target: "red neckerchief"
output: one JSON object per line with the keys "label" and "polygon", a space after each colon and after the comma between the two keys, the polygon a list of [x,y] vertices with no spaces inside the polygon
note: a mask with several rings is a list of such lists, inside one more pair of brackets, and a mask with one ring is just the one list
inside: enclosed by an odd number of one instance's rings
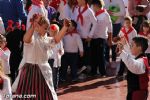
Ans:
{"label": "red neckerchief", "polygon": [[95,13],[95,15],[96,17],[106,11],[106,10],[102,8],[103,9],[101,9]]}
{"label": "red neckerchief", "polygon": [[131,26],[127,32],[126,33],[126,28],[124,27],[122,27],[121,31],[123,32],[125,37],[128,42],[129,42],[129,39],[128,34],[133,31],[134,28],[132,27]]}
{"label": "red neckerchief", "polygon": [[42,0],[41,0],[32,0],[32,4],[40,7],[45,4],[43,2]]}
{"label": "red neckerchief", "polygon": [[8,48],[6,47],[4,47],[3,50],[4,51],[8,50]]}
{"label": "red neckerchief", "polygon": [[89,7],[88,3],[83,9],[81,12],[81,7],[78,8],[78,11],[79,13],[77,17],[77,21],[79,21],[80,18],[81,24],[81,25],[85,24],[83,23],[84,19],[82,14],[89,8]]}
{"label": "red neckerchief", "polygon": [[148,58],[147,57],[143,57],[143,60],[145,65],[148,70],[150,70],[150,66],[148,62]]}
{"label": "red neckerchief", "polygon": [[135,0],[136,4],[140,5],[142,1],[143,0]]}
{"label": "red neckerchief", "polygon": [[71,31],[66,33],[66,35],[71,35],[72,36],[74,34],[78,34],[77,30],[75,29]]}
{"label": "red neckerchief", "polygon": [[150,34],[149,32],[145,34],[144,32],[140,32],[139,34],[146,37],[149,35],[147,34]]}

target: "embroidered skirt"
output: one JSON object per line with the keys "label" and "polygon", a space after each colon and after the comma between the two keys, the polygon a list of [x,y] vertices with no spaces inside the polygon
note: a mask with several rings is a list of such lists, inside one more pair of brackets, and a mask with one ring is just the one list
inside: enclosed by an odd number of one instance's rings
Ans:
{"label": "embroidered skirt", "polygon": [[52,94],[46,82],[38,65],[36,64],[32,64],[26,63],[23,67],[20,77],[20,78],[17,89],[15,93],[15,95],[20,95],[24,96],[29,95],[35,95],[36,97],[27,98],[28,96],[24,98],[25,97],[21,98],[13,98],[16,100],[25,100],[23,99],[28,100],[53,100]]}

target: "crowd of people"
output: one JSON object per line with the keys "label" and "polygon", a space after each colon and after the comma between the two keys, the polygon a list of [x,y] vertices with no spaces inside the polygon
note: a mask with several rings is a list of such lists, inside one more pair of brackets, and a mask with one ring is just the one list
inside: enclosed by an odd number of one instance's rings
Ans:
{"label": "crowd of people", "polygon": [[[148,0],[23,0],[0,0],[0,100],[12,100],[12,98],[6,98],[6,95],[19,94],[36,94],[36,100],[58,100],[56,92],[58,88],[58,85],[64,82],[77,82],[84,78],[80,78],[81,73],[89,77],[97,77],[95,76],[107,77],[107,65],[117,61],[118,57],[121,59],[119,70],[116,75],[116,79],[124,75],[125,69],[127,69],[127,77],[128,89],[127,100],[147,100],[148,94],[148,79],[150,59],[150,1]],[[13,98],[17,100],[20,98]]]}

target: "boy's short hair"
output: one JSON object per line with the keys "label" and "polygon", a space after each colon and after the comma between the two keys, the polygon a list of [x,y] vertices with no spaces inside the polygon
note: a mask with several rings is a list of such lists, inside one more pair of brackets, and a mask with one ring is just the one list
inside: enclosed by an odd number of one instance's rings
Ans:
{"label": "boy's short hair", "polygon": [[140,46],[142,48],[142,52],[145,53],[146,49],[147,51],[148,45],[148,39],[147,39],[143,37],[135,37],[131,40],[133,40],[136,45],[136,46]]}
{"label": "boy's short hair", "polygon": [[145,20],[142,24],[141,28],[140,29],[141,32],[143,32],[143,27],[148,27],[149,29],[148,33],[149,32],[150,34],[150,21],[149,20]]}
{"label": "boy's short hair", "polygon": [[93,4],[99,6],[100,8],[104,6],[105,5],[103,0],[92,0],[91,4]]}
{"label": "boy's short hair", "polygon": [[124,21],[130,21],[132,24],[132,18],[130,16],[126,16],[124,19]]}
{"label": "boy's short hair", "polygon": [[73,20],[71,20],[72,27],[73,26],[74,26],[76,30],[77,26],[77,23]]}

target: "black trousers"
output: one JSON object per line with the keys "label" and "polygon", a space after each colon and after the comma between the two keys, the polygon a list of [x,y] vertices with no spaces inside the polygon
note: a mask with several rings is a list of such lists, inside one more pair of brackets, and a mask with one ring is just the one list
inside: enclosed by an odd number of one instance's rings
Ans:
{"label": "black trousers", "polygon": [[16,53],[12,53],[11,52],[9,61],[11,74],[10,75],[12,84],[14,82],[18,74],[18,68],[20,63],[22,59],[22,58],[21,54]]}
{"label": "black trousers", "polygon": [[128,92],[127,95],[126,100],[147,100],[148,96],[148,91],[146,90],[135,90],[137,91]]}
{"label": "black trousers", "polygon": [[126,67],[125,63],[121,60],[120,63],[120,68],[118,74],[119,75],[123,75],[124,72]]}
{"label": "black trousers", "polygon": [[77,79],[77,75],[78,63],[78,53],[64,53],[64,54],[61,59],[62,59],[61,62],[60,75],[60,79],[66,80],[67,78],[67,71],[69,65],[71,69],[71,74],[72,80],[75,79]]}
{"label": "black trousers", "polygon": [[90,65],[90,61],[91,49],[90,51],[91,48],[90,47],[91,43],[86,41],[86,39],[82,39],[83,45],[84,53],[83,57],[80,58],[79,67],[87,66]]}
{"label": "black trousers", "polygon": [[99,39],[92,39],[91,44],[91,59],[92,57],[91,62],[91,68],[92,66],[91,73],[92,75],[96,75],[97,73],[97,68],[99,68],[99,71],[101,75],[105,75],[106,74],[105,63],[105,53],[104,55],[105,51],[104,53],[105,49],[105,44],[106,40],[101,38],[97,38]]}

